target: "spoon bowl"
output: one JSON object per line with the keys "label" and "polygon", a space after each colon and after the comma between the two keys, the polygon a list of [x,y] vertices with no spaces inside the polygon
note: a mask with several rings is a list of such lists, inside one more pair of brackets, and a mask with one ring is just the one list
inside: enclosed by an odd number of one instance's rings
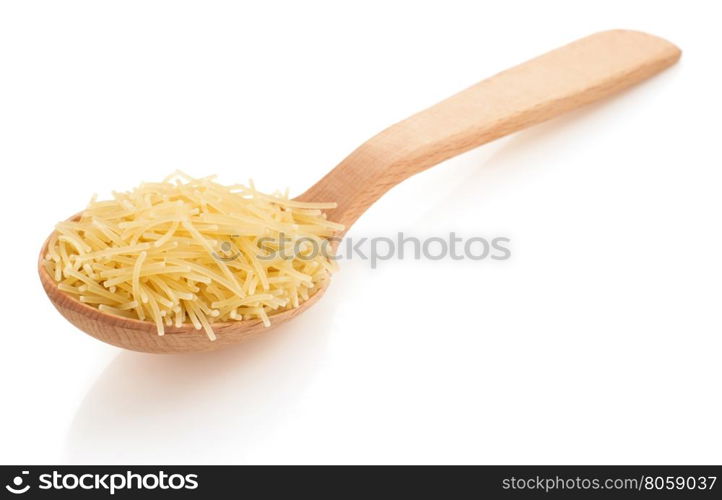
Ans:
{"label": "spoon bowl", "polygon": [[45,243],[39,257],[38,270],[42,285],[51,302],[62,316],[82,331],[106,343],[129,350],[153,353],[177,353],[209,351],[237,343],[278,326],[300,314],[317,302],[323,296],[328,284],[320,288],[297,308],[286,310],[271,316],[271,325],[267,328],[260,319],[213,323],[216,340],[210,341],[202,330],[196,330],[192,324],[184,324],[180,327],[166,326],[164,336],[158,335],[155,323],[113,315],[91,306],[60,290],[55,281],[48,273],[43,264],[43,260],[50,237]]}
{"label": "spoon bowl", "polygon": [[[650,77],[675,63],[682,54],[677,47],[663,39],[644,33],[625,30],[611,30],[588,36],[491,77],[383,131],[363,144],[307,191],[296,199],[300,201],[336,201],[338,207],[327,212],[328,219],[349,228],[359,216],[387,191],[410,176],[478,146],[597,101]],[[237,343],[251,336],[268,330],[260,320],[212,323],[217,339],[212,341],[190,324],[166,329],[161,337],[152,322],[115,316],[83,303],[60,290],[41,262],[49,244],[46,240],[41,252],[39,266],[40,279],[50,300],[62,315],[77,327],[101,341],[130,350],[159,353],[206,351]],[[283,311],[269,317],[272,327],[285,323],[315,304],[328,287],[327,283],[297,308]]]}

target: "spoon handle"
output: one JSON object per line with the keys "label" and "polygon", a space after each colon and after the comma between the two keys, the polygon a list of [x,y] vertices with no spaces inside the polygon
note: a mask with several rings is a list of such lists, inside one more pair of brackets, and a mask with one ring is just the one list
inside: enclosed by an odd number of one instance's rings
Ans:
{"label": "spoon handle", "polygon": [[502,72],[386,129],[363,144],[298,199],[306,201],[336,201],[339,207],[328,212],[329,219],[344,224],[347,230],[364,211],[389,189],[412,175],[478,146],[557,116],[603,98],[650,77],[676,62],[682,53],[676,46],[658,37],[636,31],[614,30],[591,35]]}

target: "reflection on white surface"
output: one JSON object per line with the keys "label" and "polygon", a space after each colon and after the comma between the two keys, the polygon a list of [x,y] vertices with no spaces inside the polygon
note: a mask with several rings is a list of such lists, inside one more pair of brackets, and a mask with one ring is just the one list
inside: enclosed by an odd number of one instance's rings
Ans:
{"label": "reflection on white surface", "polygon": [[227,447],[234,447],[232,455],[242,460],[245,452],[286,419],[288,412],[312,380],[325,346],[331,323],[332,308],[317,306],[292,321],[238,345],[215,352],[194,354],[162,355],[122,352],[109,364],[82,402],[72,423],[66,447],[67,458],[70,463],[107,463],[136,461],[153,462],[213,462],[215,457],[228,453]]}

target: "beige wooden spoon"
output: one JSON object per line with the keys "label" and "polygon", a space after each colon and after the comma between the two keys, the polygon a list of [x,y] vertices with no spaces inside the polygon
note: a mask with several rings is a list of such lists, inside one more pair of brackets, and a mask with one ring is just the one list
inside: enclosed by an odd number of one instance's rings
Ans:
{"label": "beige wooden spoon", "polygon": [[[328,213],[329,218],[350,227],[362,213],[390,188],[411,176],[454,156],[493,140],[531,126],[610,95],[654,75],[677,61],[681,53],[677,47],[662,39],[641,32],[614,30],[591,35],[491,77],[383,131],[363,144],[298,199],[305,201],[337,201],[338,207]],[[254,334],[268,330],[257,320],[213,324],[218,339],[213,342],[190,325],[167,328],[164,336],[158,336],[154,323],[109,315],[83,303],[60,291],[43,266],[39,265],[40,278],[46,292],[58,311],[81,330],[107,343],[132,350],[159,353],[205,351],[236,343]],[[325,289],[318,292],[298,308],[282,312],[271,317],[273,327],[282,324],[310,307],[322,296]],[[47,248],[47,240],[41,252],[41,260]]]}

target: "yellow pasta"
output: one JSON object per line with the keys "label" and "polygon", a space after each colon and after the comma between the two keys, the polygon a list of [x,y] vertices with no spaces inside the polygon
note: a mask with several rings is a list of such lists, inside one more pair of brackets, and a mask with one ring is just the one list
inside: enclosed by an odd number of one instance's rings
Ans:
{"label": "yellow pasta", "polygon": [[337,265],[329,253],[329,239],[344,227],[328,220],[323,210],[335,208],[335,203],[308,203],[290,200],[287,194],[265,194],[258,192],[252,184],[225,186],[215,182],[213,177],[196,179],[178,171],[159,183],[146,183],[129,192],[115,193],[112,200],[92,201],[76,220],[58,223],[45,256],[45,266],[62,291],[106,313],[153,322],[159,335],[163,335],[167,327],[191,324],[214,341],[213,323],[258,319],[269,327],[274,314],[297,307],[325,285]]}

